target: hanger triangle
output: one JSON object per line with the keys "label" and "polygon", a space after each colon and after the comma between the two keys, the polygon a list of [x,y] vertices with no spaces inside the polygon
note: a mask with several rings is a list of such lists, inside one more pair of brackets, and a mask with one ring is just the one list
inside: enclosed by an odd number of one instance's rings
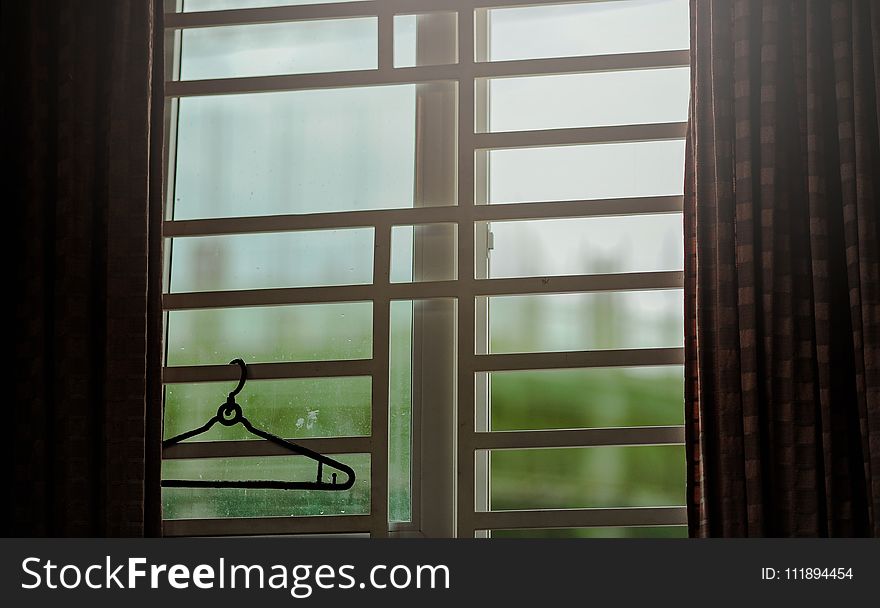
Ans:
{"label": "hanger triangle", "polygon": [[[318,463],[315,481],[245,480],[196,480],[162,479],[161,487],[189,488],[219,488],[266,489],[343,491],[352,488],[356,479],[354,470],[348,465],[277,436],[267,431],[255,427],[243,414],[241,406],[234,399],[242,390],[247,380],[247,364],[241,359],[235,359],[229,364],[237,364],[241,371],[237,387],[229,393],[225,402],[221,404],[214,416],[201,426],[163,441],[161,445],[164,449],[206,432],[219,423],[224,426],[242,425],[249,433],[274,444],[294,454],[306,457]],[[324,480],[324,466],[346,473],[346,480],[340,483],[337,479],[337,473],[331,472],[329,481]]]}

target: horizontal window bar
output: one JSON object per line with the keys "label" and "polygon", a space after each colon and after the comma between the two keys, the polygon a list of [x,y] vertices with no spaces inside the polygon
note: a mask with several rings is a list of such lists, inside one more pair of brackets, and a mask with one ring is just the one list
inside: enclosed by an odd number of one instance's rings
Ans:
{"label": "horizontal window bar", "polygon": [[417,11],[421,13],[458,10],[470,10],[484,8],[526,6],[545,4],[561,4],[577,2],[578,0],[440,0],[434,2],[415,4],[410,0],[373,0],[371,1],[330,3],[317,5],[303,5],[192,12],[187,13],[167,12],[164,16],[164,28],[169,29],[291,21],[353,17],[375,15],[379,13],[402,14]]}
{"label": "horizontal window bar", "polygon": [[242,234],[320,229],[335,229],[395,225],[411,225],[438,222],[456,222],[468,211],[474,220],[488,221],[519,220],[668,213],[682,212],[683,196],[647,197],[497,204],[493,205],[479,205],[469,208],[451,206],[324,213],[164,221],[163,226],[163,237],[179,237]]}
{"label": "horizontal window bar", "polygon": [[539,130],[531,131],[517,131],[475,134],[473,137],[474,147],[478,149],[493,149],[539,147],[609,143],[619,143],[645,141],[656,141],[682,139],[686,136],[687,122],[670,123],[629,125]]}
{"label": "horizontal window bar", "polygon": [[497,61],[485,64],[478,64],[473,68],[477,77],[501,78],[540,75],[553,75],[588,72],[620,71],[682,67],[690,66],[689,50],[676,50],[672,51],[653,51],[604,55],[580,56]]}
{"label": "horizontal window bar", "polygon": [[280,534],[343,533],[370,532],[372,519],[370,515],[340,515],[338,516],[281,517],[228,518],[222,519],[187,519],[163,521],[163,536],[246,536]]}
{"label": "horizontal window bar", "polygon": [[473,522],[476,529],[527,529],[622,526],[651,526],[682,525],[687,523],[686,507],[645,507],[578,509],[505,511],[485,512],[475,512]]}
{"label": "horizontal window bar", "polygon": [[[286,362],[282,363],[254,363],[248,365],[248,379],[255,380],[332,377],[359,376],[369,375],[374,371],[375,363],[368,359],[354,359],[352,360],[320,361]],[[197,365],[163,367],[163,382],[167,384],[177,383],[215,382],[220,381],[238,380],[239,369],[231,365]]]}
{"label": "horizontal window bar", "polygon": [[284,305],[289,304],[331,303],[368,301],[374,297],[377,288],[372,285],[350,285],[344,286],[309,287],[301,288],[278,288],[243,290],[171,293],[163,295],[163,309],[168,310],[190,310],[194,309]]}
{"label": "horizontal window bar", "polygon": [[180,81],[167,81],[165,85],[166,97],[180,97],[301,90],[325,89],[368,86],[375,86],[456,80],[461,76],[460,67],[453,65],[438,65],[403,68],[387,68],[375,70],[358,70],[339,72],[262,76]]}
{"label": "horizontal window bar", "polygon": [[378,14],[378,2],[345,2],[311,5],[300,5],[189,12],[170,12],[164,14],[164,26],[166,30],[176,29],[286,22],[374,16]]}
{"label": "horizontal window bar", "polygon": [[[291,455],[290,451],[268,441],[246,440],[236,440],[234,441],[200,441],[180,443],[163,449],[163,459],[223,458],[236,457]],[[371,452],[371,441],[369,437],[330,437],[326,438],[296,438],[287,440],[316,452],[327,454],[366,453]]]}
{"label": "horizontal window bar", "polygon": [[544,293],[561,293],[607,291],[623,291],[682,288],[684,279],[682,271],[662,271],[660,272],[640,272],[588,275],[485,279],[477,281],[474,293],[481,296],[500,295],[520,295]]}
{"label": "horizontal window bar", "polygon": [[662,271],[588,275],[486,279],[477,281],[444,281],[366,285],[265,289],[174,293],[162,295],[164,310],[183,310],[321,303],[353,302],[370,300],[380,294],[394,300],[448,297],[460,297],[582,292],[605,291],[622,291],[682,288],[684,279],[682,271]]}
{"label": "horizontal window bar", "polygon": [[683,196],[670,196],[642,197],[603,199],[553,201],[547,202],[510,203],[487,205],[478,205],[473,208],[474,220],[490,221],[521,220],[559,218],[572,218],[666,213],[680,213],[683,208]]}
{"label": "horizontal window bar", "polygon": [[456,207],[428,207],[358,211],[263,216],[231,217],[185,220],[168,220],[163,223],[163,237],[173,237],[198,236],[268,232],[278,232],[332,228],[348,228],[425,223],[441,221],[456,221]]}
{"label": "horizontal window bar", "polygon": [[557,369],[603,367],[674,365],[684,364],[684,348],[647,348],[645,349],[630,349],[583,351],[526,353],[478,355],[473,357],[473,372],[530,370],[537,369]]}
{"label": "horizontal window bar", "polygon": [[461,78],[486,78],[532,76],[538,75],[646,69],[687,66],[687,51],[660,51],[627,54],[522,60],[453,65],[434,65],[318,73],[243,77],[165,82],[166,97],[179,97],[292,90],[322,89],[457,80]]}
{"label": "horizontal window bar", "polygon": [[518,449],[570,447],[618,446],[641,445],[675,445],[684,443],[685,435],[683,426],[661,426],[653,427],[603,428],[554,430],[484,432],[474,434],[473,449]]}

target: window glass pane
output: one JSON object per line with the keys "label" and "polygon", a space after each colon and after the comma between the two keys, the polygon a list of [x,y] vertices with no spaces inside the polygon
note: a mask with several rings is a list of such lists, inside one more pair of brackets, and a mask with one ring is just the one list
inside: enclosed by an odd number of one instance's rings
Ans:
{"label": "window glass pane", "polygon": [[604,527],[582,528],[536,529],[508,530],[491,530],[491,538],[688,538],[688,526],[663,526],[653,527],[649,526],[637,527]]}
{"label": "window glass pane", "polygon": [[453,280],[457,278],[456,252],[457,248],[457,224],[430,224],[411,226],[393,226],[392,231],[391,283],[403,282]]}
{"label": "window glass pane", "polygon": [[415,99],[416,85],[402,85],[184,98],[180,100],[174,218],[179,219],[309,213],[367,209],[412,207],[414,186]]}
{"label": "window glass pane", "polygon": [[579,293],[489,297],[490,353],[500,353],[665,347],[679,347],[683,345],[683,295],[681,290],[648,291]]}
{"label": "window glass pane", "polygon": [[235,358],[243,358],[247,363],[371,358],[372,343],[372,304],[368,302],[351,303],[170,311],[168,317],[167,365],[223,364]]}
{"label": "window glass pane", "polygon": [[[183,0],[183,8],[184,12],[196,12],[201,11],[267,7],[274,6],[301,5],[312,5],[334,3],[342,0]],[[348,2],[351,1],[365,1],[363,0],[344,0]]]}
{"label": "window glass pane", "polygon": [[574,200],[651,196],[679,195],[683,193],[684,140],[644,142],[489,150],[489,203],[497,203]]}
{"label": "window glass pane", "polygon": [[[412,515],[412,485],[420,480],[414,476],[411,468],[412,450],[419,450],[434,460],[434,467],[447,455],[453,455],[452,434],[454,430],[451,417],[444,420],[444,413],[453,411],[454,400],[454,340],[456,325],[456,300],[449,298],[392,301],[390,311],[390,367],[389,472],[390,476],[389,513],[391,521],[411,521]],[[413,432],[413,420],[421,420],[421,429],[430,428],[433,433]],[[442,429],[443,422],[449,422],[448,433]],[[419,444],[414,444],[414,437],[419,437]],[[453,467],[450,457],[449,470]]]}
{"label": "window glass pane", "polygon": [[[371,379],[367,377],[345,377],[341,378],[317,378],[286,380],[251,380],[236,398],[248,419],[257,426],[285,438],[349,436],[366,436],[370,434],[371,416]],[[234,385],[230,383],[167,384],[165,390],[164,426],[166,439],[197,427],[216,414],[218,408]],[[258,440],[241,425],[226,426],[215,425],[210,431],[198,437],[199,441],[233,440]]]}
{"label": "window glass pane", "polygon": [[172,253],[171,292],[181,292],[320,286],[355,284],[368,284],[372,282],[373,229],[347,229],[336,230],[183,238],[174,238],[170,249]]}
{"label": "window glass pane", "polygon": [[491,430],[497,431],[675,425],[683,424],[684,375],[682,366],[570,369],[489,373],[491,404]]}
{"label": "window glass pane", "polygon": [[682,49],[689,48],[689,25],[688,0],[623,0],[494,9],[489,11],[490,35],[490,61],[585,55],[596,55]]}
{"label": "window glass pane", "polygon": [[682,219],[680,214],[559,219],[528,221],[491,222],[491,230],[494,237],[493,248],[490,253],[490,278],[567,275],[679,270],[683,268],[683,244]]}
{"label": "window glass pane", "polygon": [[675,122],[687,120],[689,85],[689,68],[684,68],[662,69],[490,79],[489,84],[489,130],[494,132],[562,128]]}
{"label": "window glass pane", "polygon": [[625,447],[602,447],[516,450],[493,450],[490,457],[491,491],[491,510],[574,508],[591,508],[683,505],[685,501],[685,462],[683,446],[629,446]]}
{"label": "window glass pane", "polygon": [[411,521],[412,517],[411,491],[412,479],[411,463],[412,445],[412,339],[413,301],[396,301],[391,303],[390,315],[389,414],[389,521]]}
{"label": "window glass pane", "polygon": [[190,80],[371,69],[377,68],[377,18],[365,18],[291,22],[186,29],[182,32],[181,79]]}
{"label": "window glass pane", "polygon": [[394,34],[393,63],[395,68],[402,67],[411,67],[417,65],[417,15],[394,15]]}
{"label": "window glass pane", "polygon": [[[283,516],[368,514],[370,510],[370,458],[368,454],[332,455],[331,457],[355,469],[356,483],[351,489],[343,491],[252,489],[240,489],[162,488],[163,519],[251,517],[279,517]],[[269,480],[294,481],[314,481],[317,464],[310,459],[300,456],[185,459],[164,460],[162,464],[162,479]],[[325,476],[334,471],[325,467]],[[340,479],[344,479],[344,473],[340,473]]]}

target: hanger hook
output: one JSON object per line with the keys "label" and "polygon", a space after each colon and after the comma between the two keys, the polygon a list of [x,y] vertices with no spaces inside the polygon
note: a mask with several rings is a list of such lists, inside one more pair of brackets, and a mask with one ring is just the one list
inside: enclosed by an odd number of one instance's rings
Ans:
{"label": "hanger hook", "polygon": [[229,399],[234,401],[234,397],[241,392],[248,378],[247,367],[246,363],[240,357],[230,361],[230,364],[237,364],[240,369],[240,378],[237,387],[229,393]]}

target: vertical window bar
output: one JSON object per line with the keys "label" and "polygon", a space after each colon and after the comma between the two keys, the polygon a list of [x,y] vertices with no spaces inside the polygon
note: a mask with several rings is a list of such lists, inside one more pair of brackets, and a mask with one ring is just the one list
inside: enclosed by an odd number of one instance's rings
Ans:
{"label": "vertical window bar", "polygon": [[459,276],[461,297],[458,308],[459,321],[458,328],[459,368],[458,372],[457,435],[458,446],[457,525],[458,536],[466,538],[473,537],[476,527],[474,523],[475,500],[474,491],[474,449],[472,443],[474,433],[475,409],[475,373],[473,368],[475,352],[475,312],[473,291],[474,279],[474,245],[473,210],[475,190],[474,175],[474,86],[473,70],[474,55],[474,10],[459,10],[458,18],[459,36],[459,60],[463,74],[459,81],[458,132],[459,160],[458,164],[459,240]]}
{"label": "vertical window bar", "polygon": [[380,72],[391,70],[393,69],[394,37],[394,16],[390,6],[386,3],[380,3],[378,15],[378,67]]}
{"label": "vertical window bar", "polygon": [[388,296],[388,287],[390,280],[391,227],[387,225],[378,225],[375,232],[374,267],[373,327],[372,378],[371,428],[372,444],[370,471],[371,485],[370,513],[371,517],[371,537],[386,537],[388,532],[388,519],[389,485],[388,478],[389,440],[389,365],[390,302]]}
{"label": "vertical window bar", "polygon": [[[491,453],[487,450],[475,453],[475,510],[488,511],[491,492],[490,463]],[[490,410],[490,387],[487,374],[481,374],[475,377],[475,431],[489,431]],[[475,235],[475,275],[478,280],[488,278],[490,259],[489,247],[490,235],[490,223],[486,222],[478,225],[472,224]],[[475,11],[475,59],[479,62],[488,61],[490,43],[489,10],[479,9]],[[475,352],[487,352],[489,332],[489,298],[475,298]],[[489,111],[489,88],[487,79],[474,80],[475,92],[475,132],[488,131]],[[478,150],[475,154],[475,204],[488,204],[488,153]],[[477,537],[487,537],[490,532],[481,530],[476,532]]]}
{"label": "vertical window bar", "polygon": [[[413,463],[419,463],[413,474],[413,520],[419,522],[421,531],[428,537],[454,537],[455,491],[455,363],[455,353],[449,343],[455,327],[455,302],[449,299],[415,301],[413,311]],[[455,90],[444,83],[425,83],[416,86],[416,180],[415,205],[422,207],[447,205],[455,199],[455,182],[443,168],[455,163],[456,121]],[[437,280],[452,276],[456,261],[447,254],[454,249],[455,231],[449,230],[450,226],[425,225],[414,227],[413,271],[415,281]],[[428,63],[446,54],[450,41],[445,39],[453,14],[430,13],[416,16],[416,65]],[[419,505],[425,505],[425,512],[419,512]]]}

